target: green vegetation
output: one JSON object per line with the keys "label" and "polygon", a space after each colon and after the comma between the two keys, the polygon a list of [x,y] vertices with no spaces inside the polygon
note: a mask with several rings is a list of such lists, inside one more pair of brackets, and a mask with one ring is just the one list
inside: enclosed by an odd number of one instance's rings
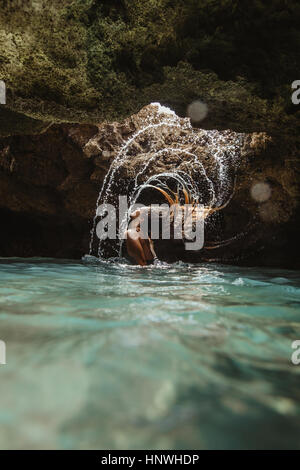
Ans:
{"label": "green vegetation", "polygon": [[14,0],[5,2],[0,15],[0,77],[8,83],[8,107],[32,117],[50,121],[95,121],[121,118],[137,110],[151,101],[158,100],[175,108],[176,112],[183,113],[190,100],[200,97],[208,102],[214,113],[207,124],[222,127],[228,125],[246,130],[276,128],[278,121],[285,122],[290,127],[294,127],[299,110],[291,102],[291,82],[299,77],[300,49],[300,5],[298,0],[276,0],[243,2],[238,0],[84,0],[35,0]]}

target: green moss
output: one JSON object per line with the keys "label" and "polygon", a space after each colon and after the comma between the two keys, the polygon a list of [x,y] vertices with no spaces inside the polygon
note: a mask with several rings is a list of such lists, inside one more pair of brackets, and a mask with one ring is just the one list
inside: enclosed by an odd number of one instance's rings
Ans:
{"label": "green moss", "polygon": [[8,107],[38,119],[65,121],[93,122],[121,118],[135,111],[155,99],[172,106],[183,115],[190,100],[200,97],[209,103],[211,111],[207,125],[226,126],[243,130],[276,129],[280,120],[292,128],[298,114],[291,108],[290,83],[297,78],[300,59],[300,35],[298,31],[300,8],[298,0],[265,2],[261,1],[243,2],[236,0],[111,0],[102,2],[95,0],[37,0],[33,3],[26,0],[13,0],[5,2],[0,14],[0,78],[6,81],[8,89]]}

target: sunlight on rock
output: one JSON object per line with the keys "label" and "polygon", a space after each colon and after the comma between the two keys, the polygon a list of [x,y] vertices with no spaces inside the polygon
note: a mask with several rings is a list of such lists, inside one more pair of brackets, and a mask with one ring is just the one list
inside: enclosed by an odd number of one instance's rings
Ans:
{"label": "sunlight on rock", "polygon": [[154,102],[149,105],[152,106],[158,110],[158,114],[165,114],[174,117],[176,117],[176,115],[174,111],[167,107],[162,105],[158,102]]}

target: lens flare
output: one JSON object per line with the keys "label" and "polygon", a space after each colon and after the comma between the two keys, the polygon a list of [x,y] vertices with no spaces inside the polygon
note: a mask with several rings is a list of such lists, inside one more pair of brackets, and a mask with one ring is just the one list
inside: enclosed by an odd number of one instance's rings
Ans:
{"label": "lens flare", "polygon": [[196,123],[201,121],[207,116],[208,112],[208,107],[206,104],[199,100],[193,102],[188,106],[187,110],[187,114],[191,121]]}
{"label": "lens flare", "polygon": [[260,182],[259,183],[255,183],[251,188],[251,196],[255,201],[260,202],[264,202],[268,200],[270,198],[271,194],[271,189],[269,183]]}

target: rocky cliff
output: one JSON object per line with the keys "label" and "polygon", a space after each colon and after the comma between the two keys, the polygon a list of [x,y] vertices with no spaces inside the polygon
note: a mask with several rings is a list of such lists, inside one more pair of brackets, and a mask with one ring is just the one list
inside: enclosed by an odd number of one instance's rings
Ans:
{"label": "rocky cliff", "polygon": [[[291,83],[299,78],[300,42],[298,31],[300,8],[297,0],[265,2],[170,0],[143,1],[139,0],[106,1],[83,0],[2,0],[0,12],[0,77],[6,84],[6,105],[0,105],[0,209],[3,228],[0,237],[0,256],[45,256],[78,257],[87,252],[92,219],[99,190],[108,167],[122,144],[140,128],[149,109],[136,113],[154,100],[173,109],[182,117],[186,116],[188,105],[198,98],[208,106],[208,113],[192,132],[200,134],[207,130],[226,131],[243,135],[237,174],[236,193],[230,204],[215,220],[216,230],[211,229],[212,240],[220,235],[229,238],[247,229],[247,237],[236,240],[225,252],[215,250],[205,256],[230,262],[294,267],[299,265],[297,259],[297,226],[299,222],[298,192],[300,107],[291,103]],[[204,147],[195,151],[209,173],[214,177],[213,156]],[[137,148],[131,165],[151,157],[146,148]],[[130,176],[130,164],[125,169]]]}
{"label": "rocky cliff", "polygon": [[291,83],[298,78],[300,46],[298,27],[300,20],[300,9],[298,0],[263,2],[240,2],[236,0],[213,1],[209,0],[158,0],[146,2],[142,0],[124,0],[99,2],[95,0],[2,0],[0,12],[0,79],[5,80],[8,92],[7,107],[34,119],[51,122],[98,122],[119,120],[140,110],[144,106],[155,100],[167,105],[183,116],[188,103],[199,98],[208,103],[211,111],[203,127],[228,128],[243,132],[287,130],[295,125],[298,111],[291,103]]}
{"label": "rocky cliff", "polygon": [[[232,131],[206,131],[189,127],[189,120],[173,116],[177,126],[168,124],[169,115],[158,111],[158,107],[151,105],[122,122],[93,125],[54,125],[40,135],[7,137],[1,140],[0,155],[0,186],[1,216],[4,229],[1,233],[1,256],[40,256],[79,257],[88,252],[90,235],[97,197],[108,169],[127,142],[126,157],[116,165],[115,185],[111,186],[113,195],[126,194],[136,175],[140,174],[139,184],[152,174],[172,170],[181,171],[194,168],[193,178],[199,182],[206,203],[210,189],[207,185],[207,180],[214,182],[213,186],[216,193],[216,204],[220,205],[234,192],[231,202],[225,209],[212,217],[207,226],[206,237],[211,243],[234,238],[232,242],[224,247],[204,252],[196,260],[207,259],[243,264],[278,265],[292,267],[297,265],[295,256],[297,232],[297,224],[299,220],[297,175],[295,171],[296,149],[287,142],[280,142],[265,133],[236,133]],[[225,166],[225,181],[220,175],[219,163],[222,158]],[[199,165],[195,167],[196,156],[205,172],[205,178]],[[142,174],[141,169],[146,167],[147,171]],[[237,183],[233,189],[234,175]],[[215,158],[219,151],[221,158]]]}

